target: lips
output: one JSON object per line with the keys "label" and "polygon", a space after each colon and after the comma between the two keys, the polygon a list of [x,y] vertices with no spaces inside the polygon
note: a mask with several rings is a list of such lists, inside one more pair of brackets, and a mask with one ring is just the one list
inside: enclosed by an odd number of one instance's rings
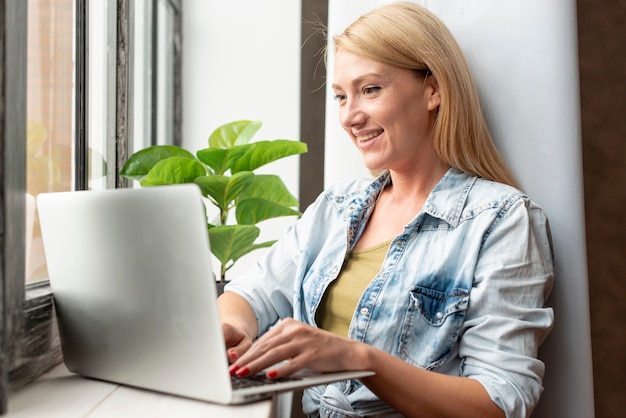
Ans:
{"label": "lips", "polygon": [[356,136],[356,140],[359,142],[366,142],[382,134],[383,130],[379,130],[365,135],[360,136]]}

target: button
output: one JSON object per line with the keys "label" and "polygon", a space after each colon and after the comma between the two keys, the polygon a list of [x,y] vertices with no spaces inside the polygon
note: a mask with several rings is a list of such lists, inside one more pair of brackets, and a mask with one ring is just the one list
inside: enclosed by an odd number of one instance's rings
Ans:
{"label": "button", "polygon": [[362,309],[361,307],[360,313],[363,315],[367,315],[369,313],[369,309],[367,307],[363,307]]}
{"label": "button", "polygon": [[338,269],[336,266],[332,268],[331,273],[331,274],[335,274],[338,270]]}
{"label": "button", "polygon": [[437,312],[436,315],[437,319],[442,319],[444,315],[442,312]]}

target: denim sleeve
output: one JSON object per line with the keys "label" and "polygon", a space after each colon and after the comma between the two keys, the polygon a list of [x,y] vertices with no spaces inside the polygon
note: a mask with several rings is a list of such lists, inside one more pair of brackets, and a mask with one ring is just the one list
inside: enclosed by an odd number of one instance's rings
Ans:
{"label": "denim sleeve", "polygon": [[317,200],[308,207],[300,219],[290,226],[279,240],[272,246],[264,257],[253,265],[243,274],[234,279],[226,286],[225,290],[238,293],[248,301],[256,314],[260,336],[280,319],[288,317],[294,317],[294,289],[304,275],[318,249],[322,237],[328,234],[328,229],[332,227],[332,211],[325,196],[321,195]]}
{"label": "denim sleeve", "polygon": [[537,358],[539,347],[551,329],[554,320],[553,311],[544,305],[552,287],[553,279],[553,260],[550,233],[547,219],[542,210],[530,200],[520,197],[508,203],[501,211],[485,235],[475,271],[474,282],[459,350],[462,361],[461,374],[481,382],[494,402],[505,411],[508,418],[529,416],[537,403],[543,388],[544,363]]}
{"label": "denim sleeve", "polygon": [[228,283],[224,290],[237,293],[245,298],[254,310],[258,323],[259,335],[262,334],[280,319],[293,316],[293,309],[292,305],[294,281],[298,264],[298,240],[297,225],[291,225],[282,238],[273,245],[262,259],[255,262],[244,274],[240,275]]}

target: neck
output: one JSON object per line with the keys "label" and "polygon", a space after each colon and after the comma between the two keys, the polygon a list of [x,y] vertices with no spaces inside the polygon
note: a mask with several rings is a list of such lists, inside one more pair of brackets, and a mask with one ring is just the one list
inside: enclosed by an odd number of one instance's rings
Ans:
{"label": "neck", "polygon": [[450,167],[442,163],[430,168],[428,171],[422,171],[410,173],[406,173],[390,170],[390,175],[392,187],[388,187],[387,194],[392,202],[400,204],[404,202],[424,202],[434,187],[446,173]]}

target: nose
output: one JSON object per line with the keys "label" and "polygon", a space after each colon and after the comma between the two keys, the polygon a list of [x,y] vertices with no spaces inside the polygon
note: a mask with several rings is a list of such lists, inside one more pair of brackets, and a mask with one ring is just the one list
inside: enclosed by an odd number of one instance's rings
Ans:
{"label": "nose", "polygon": [[339,109],[339,116],[341,125],[346,129],[363,124],[366,118],[366,115],[361,106],[358,99],[352,98],[347,98],[345,103]]}

